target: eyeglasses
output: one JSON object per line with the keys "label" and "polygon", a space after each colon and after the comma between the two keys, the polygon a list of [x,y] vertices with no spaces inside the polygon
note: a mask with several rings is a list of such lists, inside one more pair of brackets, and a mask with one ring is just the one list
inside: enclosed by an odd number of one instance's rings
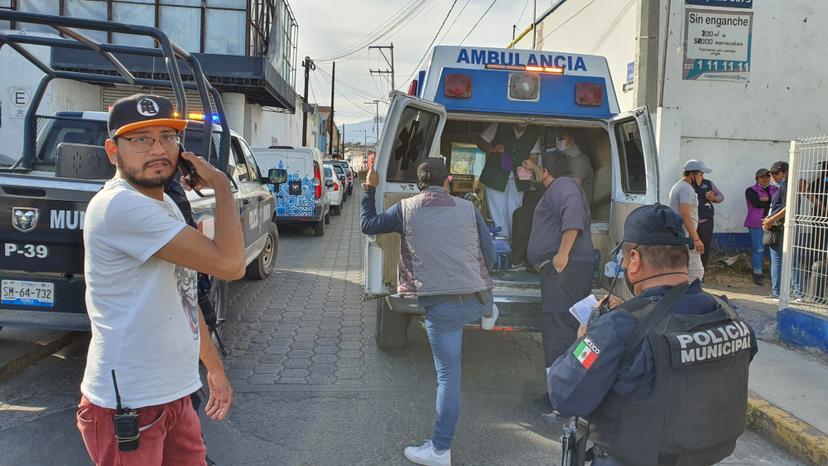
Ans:
{"label": "eyeglasses", "polygon": [[178,148],[181,140],[179,134],[164,134],[158,139],[146,136],[128,137],[121,137],[119,138],[127,141],[131,150],[137,153],[145,153],[151,150],[156,141],[160,142],[161,146],[169,152]]}

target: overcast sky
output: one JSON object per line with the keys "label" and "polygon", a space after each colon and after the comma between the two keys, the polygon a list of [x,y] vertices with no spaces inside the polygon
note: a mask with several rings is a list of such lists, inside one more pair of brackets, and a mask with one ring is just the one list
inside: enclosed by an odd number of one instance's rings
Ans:
{"label": "overcast sky", "polygon": [[[323,105],[330,105],[330,80],[331,63],[321,60],[357,43],[403,8],[415,1],[425,1],[425,7],[386,38],[374,45],[394,43],[395,75],[397,89],[407,90],[411,75],[454,3],[453,11],[447,20],[440,37],[448,30],[444,40],[434,44],[456,45],[466,36],[491,4],[491,0],[449,0],[289,0],[299,26],[296,91],[302,94],[304,85],[303,70],[300,65],[303,57],[308,56],[319,61],[311,79],[310,101]],[[386,69],[387,65],[378,51],[365,48],[355,55],[337,60],[336,67],[337,94],[335,106],[337,124],[357,122],[372,118],[374,108],[362,103],[377,98],[386,99],[391,86],[387,79],[369,74],[369,68]],[[534,0],[495,0],[494,5],[465,41],[464,45],[504,47],[512,40],[512,24],[518,23],[518,33],[530,24]],[[537,0],[538,15],[546,10],[553,0]],[[381,105],[379,114],[384,115],[385,107]]]}

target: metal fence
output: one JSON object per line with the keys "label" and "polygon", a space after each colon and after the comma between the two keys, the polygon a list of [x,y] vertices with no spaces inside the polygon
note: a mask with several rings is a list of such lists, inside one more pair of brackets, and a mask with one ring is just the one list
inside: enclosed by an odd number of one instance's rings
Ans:
{"label": "metal fence", "polygon": [[793,141],[791,145],[788,180],[788,194],[786,206],[780,300],[781,306],[792,306],[821,314],[828,315],[828,137],[824,136]]}

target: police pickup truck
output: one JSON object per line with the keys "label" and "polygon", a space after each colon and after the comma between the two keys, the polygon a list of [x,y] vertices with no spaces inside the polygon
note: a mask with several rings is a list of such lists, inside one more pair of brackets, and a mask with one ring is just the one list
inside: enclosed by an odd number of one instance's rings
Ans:
{"label": "police pickup truck", "polygon": [[[57,71],[28,54],[23,56],[45,72],[26,116],[22,157],[11,167],[0,169],[0,326],[8,325],[71,330],[89,330],[89,321],[85,307],[83,230],[85,209],[89,201],[115,172],[102,146],[107,136],[107,112],[62,112],[48,116],[37,115],[37,110],[50,81],[55,78],[72,79],[101,84],[122,83],[145,87],[173,87],[177,111],[190,120],[182,137],[186,149],[203,156],[229,176],[243,225],[248,277],[263,279],[274,271],[278,245],[278,232],[275,222],[275,198],[265,184],[279,184],[287,177],[283,170],[271,170],[264,178],[246,142],[227,126],[219,93],[207,81],[194,57],[175,45],[158,29],[91,20],[0,11],[0,18],[59,27],[67,37],[82,37],[78,40],[27,35],[12,31],[0,31],[1,44],[32,44],[96,50],[110,62],[120,75]],[[160,44],[154,49],[101,44],[72,32],[77,29],[114,31],[149,36]],[[153,56],[163,61],[169,80],[138,78],[132,75],[116,57],[115,53]],[[215,200],[211,190],[187,194],[199,229],[209,236],[214,234]],[[226,308],[227,283],[212,278],[211,296],[217,319],[221,320]],[[186,112],[185,89],[197,90],[206,115]],[[195,82],[183,83],[177,61],[186,63]]]}
{"label": "police pickup truck", "polygon": [[[483,134],[516,124],[526,125],[538,139],[542,150],[555,150],[556,138],[562,134],[570,135],[591,161],[595,179],[591,205],[591,231],[596,257],[595,288],[608,288],[608,282],[599,271],[616,269],[618,265],[610,253],[623,236],[623,225],[627,215],[637,207],[657,202],[659,189],[655,139],[647,108],[620,112],[606,58],[562,52],[460,46],[436,46],[425,68],[410,85],[408,95],[397,93],[392,99],[378,145],[374,166],[380,178],[376,193],[377,210],[382,211],[403,199],[417,194],[417,166],[430,157],[446,157],[452,178],[451,193],[462,197],[471,191],[483,194],[479,178],[488,157],[478,146]],[[412,315],[420,315],[424,312],[415,299],[402,298],[397,292],[400,239],[396,233],[369,237],[364,245],[366,297],[377,299],[377,344],[382,348],[396,348],[405,344],[407,329]],[[540,325],[540,284],[537,275],[502,267],[492,274],[495,280],[494,299],[500,310],[497,331],[538,330]],[[612,292],[623,296],[627,294],[621,279]],[[508,248],[504,247],[501,256],[509,257]]]}

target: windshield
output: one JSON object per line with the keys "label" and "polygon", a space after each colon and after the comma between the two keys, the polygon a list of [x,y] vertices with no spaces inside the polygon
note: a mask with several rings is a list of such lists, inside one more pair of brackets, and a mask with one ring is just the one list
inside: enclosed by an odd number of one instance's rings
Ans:
{"label": "windshield", "polygon": [[345,174],[343,168],[338,165],[334,165],[334,169],[337,174],[339,175],[343,175]]}

